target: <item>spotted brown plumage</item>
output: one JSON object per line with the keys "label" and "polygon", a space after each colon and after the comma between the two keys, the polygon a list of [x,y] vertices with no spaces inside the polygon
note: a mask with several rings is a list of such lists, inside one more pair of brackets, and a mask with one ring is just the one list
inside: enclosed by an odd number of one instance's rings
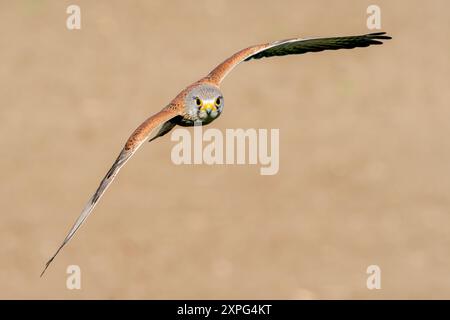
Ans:
{"label": "spotted brown plumage", "polygon": [[192,84],[182,91],[163,109],[143,122],[133,133],[126,142],[124,147],[93,195],[89,200],[62,243],[46,264],[41,277],[60,251],[71,239],[91,213],[101,197],[112,182],[120,170],[145,141],[152,141],[164,135],[177,125],[186,126],[191,126],[199,122],[204,125],[209,123],[218,118],[223,111],[224,105],[223,95],[219,88],[221,82],[231,70],[241,62],[268,57],[307,53],[328,50],[349,49],[382,44],[382,40],[392,39],[383,32],[363,35],[327,38],[304,39],[296,38],[252,46],[237,52],[216,67],[205,77]]}

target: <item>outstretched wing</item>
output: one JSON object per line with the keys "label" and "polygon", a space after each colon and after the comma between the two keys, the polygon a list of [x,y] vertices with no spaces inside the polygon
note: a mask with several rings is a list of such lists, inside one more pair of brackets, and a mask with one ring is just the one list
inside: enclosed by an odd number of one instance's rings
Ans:
{"label": "outstretched wing", "polygon": [[152,136],[152,132],[158,134],[152,138],[152,140],[158,136],[160,128],[169,120],[179,115],[174,109],[167,107],[158,113],[150,117],[137,128],[130,137],[114,163],[100,184],[96,191],[87,203],[62,243],[53,256],[47,262],[44,269],[41,274],[41,277],[48,267],[63,247],[69,242],[76,232],[92,212],[98,201],[112,182],[125,163],[129,160],[142,144]]}
{"label": "outstretched wing", "polygon": [[232,69],[242,61],[248,61],[252,59],[259,59],[265,57],[280,56],[296,54],[303,54],[309,52],[319,52],[325,50],[352,49],[358,47],[366,47],[372,45],[379,45],[383,43],[381,40],[388,40],[392,38],[384,32],[362,35],[354,36],[323,38],[300,39],[300,38],[278,41],[271,43],[253,46],[242,50],[232,56],[219,65],[207,75],[206,79],[218,85]]}

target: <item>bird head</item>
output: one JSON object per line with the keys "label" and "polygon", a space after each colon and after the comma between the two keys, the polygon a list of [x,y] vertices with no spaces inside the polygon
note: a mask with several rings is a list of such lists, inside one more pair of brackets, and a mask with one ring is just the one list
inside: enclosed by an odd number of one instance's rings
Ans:
{"label": "bird head", "polygon": [[200,121],[204,124],[207,124],[219,117],[223,110],[224,104],[224,99],[222,94],[218,88],[214,86],[207,84],[200,84],[189,91],[185,98],[185,104],[186,112],[192,120],[196,121]]}

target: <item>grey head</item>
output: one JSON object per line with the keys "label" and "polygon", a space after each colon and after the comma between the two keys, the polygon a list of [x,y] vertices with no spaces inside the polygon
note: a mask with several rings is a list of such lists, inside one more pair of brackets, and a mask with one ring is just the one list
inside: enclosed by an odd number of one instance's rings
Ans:
{"label": "grey head", "polygon": [[200,84],[193,88],[186,94],[184,103],[186,114],[183,125],[194,125],[194,122],[200,122],[204,125],[209,123],[218,118],[222,112],[224,107],[224,99],[220,90],[215,86],[208,84]]}

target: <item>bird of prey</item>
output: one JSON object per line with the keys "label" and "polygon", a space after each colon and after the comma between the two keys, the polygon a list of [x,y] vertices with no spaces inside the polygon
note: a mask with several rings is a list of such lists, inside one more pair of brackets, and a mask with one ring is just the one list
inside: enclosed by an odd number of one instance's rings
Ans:
{"label": "bird of prey", "polygon": [[149,117],[131,134],[117,158],[103,179],[95,192],[89,200],[62,243],[46,264],[40,276],[42,276],[50,264],[63,247],[67,244],[91,213],[97,203],[123,166],[146,141],[151,141],[166,134],[177,125],[184,126],[192,126],[198,123],[205,125],[218,118],[224,109],[224,98],[219,86],[228,73],[241,62],[259,58],[319,52],[326,50],[351,49],[359,47],[365,47],[383,44],[382,40],[391,39],[384,31],[364,35],[339,37],[319,38],[296,38],[272,42],[248,47],[234,54],[216,67],[207,75],[183,90],[166,106],[159,112]]}

